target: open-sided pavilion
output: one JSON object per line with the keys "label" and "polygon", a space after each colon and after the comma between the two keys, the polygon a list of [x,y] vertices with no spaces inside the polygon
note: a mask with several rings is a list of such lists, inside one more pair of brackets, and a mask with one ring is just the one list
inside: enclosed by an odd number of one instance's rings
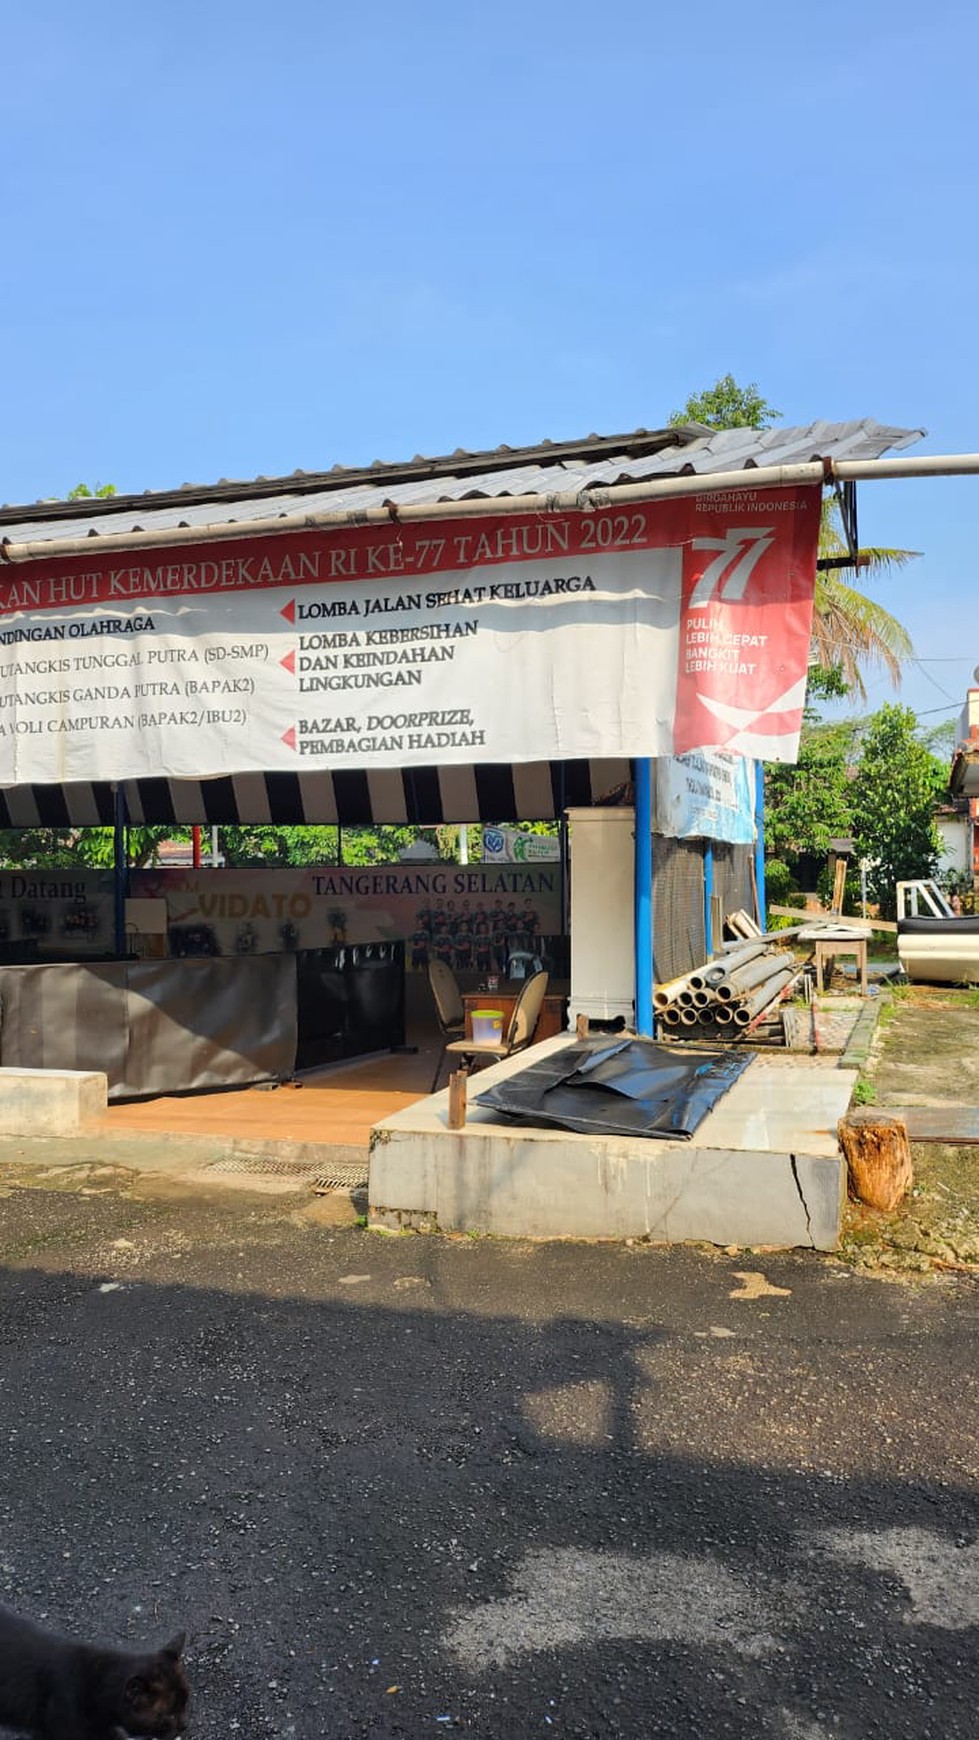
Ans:
{"label": "open-sided pavilion", "polygon": [[[836,490],[852,562],[857,552],[856,483],[861,477],[977,469],[977,461],[882,459],[922,433],[864,421],[789,429],[709,431],[697,425],[415,461],[70,503],[41,503],[0,513],[0,826],[114,824],[120,844],[127,824],[437,823],[561,818],[630,780],[634,790],[634,864],[627,912],[619,889],[615,926],[629,931],[631,982],[622,988],[639,1032],[652,1032],[653,944],[652,765],[675,754],[714,749],[760,761],[793,757],[803,705],[821,495]],[[125,949],[121,852],[116,947]]]}

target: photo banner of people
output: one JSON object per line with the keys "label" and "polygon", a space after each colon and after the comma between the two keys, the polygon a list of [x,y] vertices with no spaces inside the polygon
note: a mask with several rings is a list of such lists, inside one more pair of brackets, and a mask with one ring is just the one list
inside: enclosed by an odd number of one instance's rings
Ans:
{"label": "photo banner of people", "polygon": [[321,867],[305,869],[145,869],[131,873],[132,896],[166,901],[169,954],[210,955],[269,953],[404,940],[408,967],[423,971],[433,957],[443,960],[455,970],[506,973],[515,965],[529,967],[542,951],[542,939],[562,934],[560,865],[552,864],[520,866],[435,864],[430,866]]}

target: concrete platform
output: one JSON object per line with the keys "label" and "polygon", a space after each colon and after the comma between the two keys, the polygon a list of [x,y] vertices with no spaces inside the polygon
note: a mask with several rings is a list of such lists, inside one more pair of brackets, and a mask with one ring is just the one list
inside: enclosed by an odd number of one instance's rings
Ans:
{"label": "concrete platform", "polygon": [[34,1135],[75,1136],[85,1133],[105,1114],[107,1103],[107,1076],[100,1072],[10,1067],[0,1067],[0,1135]]}
{"label": "concrete platform", "polygon": [[[848,1106],[856,1072],[757,1058],[702,1123],[692,1140],[684,1142],[586,1135],[506,1124],[491,1112],[471,1103],[463,1131],[448,1130],[448,1090],[384,1118],[372,1131],[370,1153],[369,1220],[375,1225],[522,1237],[623,1238],[834,1249],[839,1239],[847,1173],[836,1136],[837,1122]],[[470,1083],[471,1095],[573,1041],[565,1034],[479,1073]]]}

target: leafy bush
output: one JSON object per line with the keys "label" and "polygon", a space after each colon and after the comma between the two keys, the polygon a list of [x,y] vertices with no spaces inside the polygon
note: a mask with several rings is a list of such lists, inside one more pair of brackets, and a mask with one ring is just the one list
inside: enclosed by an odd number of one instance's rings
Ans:
{"label": "leafy bush", "polygon": [[769,903],[785,904],[790,893],[797,890],[798,885],[788,865],[780,859],[773,858],[765,862],[765,879],[766,897]]}

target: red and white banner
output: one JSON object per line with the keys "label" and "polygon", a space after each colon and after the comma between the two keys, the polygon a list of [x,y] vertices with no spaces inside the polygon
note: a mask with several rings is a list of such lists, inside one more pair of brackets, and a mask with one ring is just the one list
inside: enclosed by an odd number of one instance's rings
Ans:
{"label": "red and white banner", "polygon": [[346,528],[127,552],[53,559],[0,569],[0,785],[162,776],[197,778],[233,772],[391,767],[663,755],[713,747],[783,761],[796,755],[807,668],[820,498],[817,487],[684,498],[590,511]]}

